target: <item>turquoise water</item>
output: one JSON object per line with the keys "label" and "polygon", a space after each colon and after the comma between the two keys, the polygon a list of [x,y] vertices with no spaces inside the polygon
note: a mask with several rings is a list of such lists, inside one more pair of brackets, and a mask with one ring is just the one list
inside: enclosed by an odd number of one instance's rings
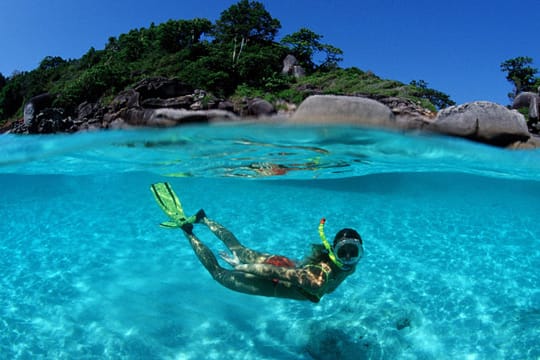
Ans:
{"label": "turquoise water", "polygon": [[[455,139],[345,128],[244,126],[186,127],[168,130],[94,133],[36,137],[0,136],[0,234],[0,299],[0,358],[11,359],[516,359],[540,359],[540,151],[507,151]],[[209,216],[229,227],[247,246],[300,259],[318,240],[317,227],[319,219],[326,216],[328,234],[346,226],[357,228],[364,238],[366,254],[356,273],[318,304],[243,295],[220,287],[200,265],[180,231],[159,229],[158,222],[165,220],[147,187],[156,181],[169,181],[180,195],[188,213],[204,208]],[[207,230],[197,228],[202,239],[216,251],[224,248]]]}

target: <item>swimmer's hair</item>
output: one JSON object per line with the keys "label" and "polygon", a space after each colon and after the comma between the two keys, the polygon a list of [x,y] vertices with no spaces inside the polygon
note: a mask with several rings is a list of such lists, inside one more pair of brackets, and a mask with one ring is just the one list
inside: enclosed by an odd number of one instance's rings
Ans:
{"label": "swimmer's hair", "polygon": [[311,247],[311,253],[307,256],[306,257],[303,262],[305,264],[310,264],[317,263],[324,260],[328,259],[328,253],[324,246],[321,244],[312,244]]}
{"label": "swimmer's hair", "polygon": [[345,238],[353,239],[357,239],[362,243],[364,242],[363,241],[360,235],[356,230],[349,228],[344,228],[337,232],[334,239],[333,244],[335,245],[341,240]]}

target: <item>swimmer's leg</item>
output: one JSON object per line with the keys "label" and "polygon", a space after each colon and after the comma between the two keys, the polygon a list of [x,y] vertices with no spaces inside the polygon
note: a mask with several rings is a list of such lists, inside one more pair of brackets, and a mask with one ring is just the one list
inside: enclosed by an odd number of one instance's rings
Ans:
{"label": "swimmer's leg", "polygon": [[212,276],[215,279],[221,271],[226,270],[220,266],[217,259],[213,253],[205,244],[200,241],[192,231],[192,224],[185,224],[182,228],[186,237],[189,240],[190,244],[200,261]]}
{"label": "swimmer's leg", "polygon": [[261,278],[253,274],[248,273],[235,270],[229,270],[223,269],[214,279],[224,286],[232,290],[246,294],[273,297],[286,298],[300,300],[308,300],[296,287],[283,283],[285,282],[276,283],[270,280]]}
{"label": "swimmer's leg", "polygon": [[[285,282],[277,282],[262,278],[250,273],[234,270],[229,270],[221,267],[212,251],[193,234],[191,224],[185,224],[181,227],[200,261],[214,279],[223,286],[232,290],[246,294],[294,299],[299,300],[307,300],[307,298],[295,287]],[[216,223],[208,220],[212,226]]]}
{"label": "swimmer's leg", "polygon": [[266,259],[272,255],[270,254],[262,253],[250,249],[241,244],[232,232],[231,232],[223,226],[215,221],[208,218],[202,209],[196,215],[196,222],[206,225],[227,247],[233,254],[236,254],[242,263],[262,263]]}
{"label": "swimmer's leg", "polygon": [[285,282],[277,283],[270,280],[261,278],[255,275],[240,271],[226,269],[220,266],[215,256],[209,248],[203,243],[192,233],[191,229],[189,225],[183,227],[184,233],[200,261],[214,279],[222,285],[232,290],[246,294],[302,300],[306,300],[305,296],[299,292],[296,288],[286,284]]}

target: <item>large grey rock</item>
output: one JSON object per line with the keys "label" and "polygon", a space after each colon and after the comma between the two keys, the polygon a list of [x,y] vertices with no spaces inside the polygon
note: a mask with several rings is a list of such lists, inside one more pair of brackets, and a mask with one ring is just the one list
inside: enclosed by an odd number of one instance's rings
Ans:
{"label": "large grey rock", "polygon": [[305,70],[302,66],[298,65],[298,62],[295,56],[288,54],[283,61],[283,63],[282,74],[287,75],[292,75],[296,78],[300,78],[305,76]]}
{"label": "large grey rock", "polygon": [[160,98],[152,98],[146,99],[141,102],[141,106],[145,108],[170,108],[185,109],[189,109],[194,102],[193,95],[186,95],[184,96],[164,99]]}
{"label": "large grey rock", "polygon": [[431,130],[445,134],[467,138],[478,141],[500,146],[506,146],[517,141],[526,141],[530,138],[525,119],[520,113],[514,110],[510,110],[503,106],[491,102],[479,101],[456,106],[452,106],[442,110],[438,114],[434,122],[430,127]]}
{"label": "large grey rock", "polygon": [[33,134],[50,134],[60,132],[68,132],[72,131],[73,122],[70,117],[67,117],[62,109],[58,108],[45,108],[36,115],[35,118],[28,128],[28,133]]}
{"label": "large grey rock", "polygon": [[29,127],[33,126],[33,122],[40,111],[51,106],[53,101],[53,96],[48,93],[45,93],[35,96],[28,100],[24,107],[23,112],[24,124]]}
{"label": "large grey rock", "polygon": [[390,108],[393,113],[394,113],[396,121],[396,127],[403,130],[422,130],[431,124],[434,120],[437,114],[423,107],[416,102],[411,100],[399,97],[380,96],[372,97],[372,98],[380,102]]}
{"label": "large grey rock", "polygon": [[[196,111],[181,109],[136,109],[132,108],[123,112],[121,116],[112,121],[115,125],[111,125],[111,127],[143,126],[156,127],[169,127],[191,123],[205,123],[213,121],[217,121],[236,120],[237,118],[235,114],[222,110],[200,110]],[[126,126],[119,126],[116,124],[126,124]]]}
{"label": "large grey rock", "polygon": [[248,101],[248,108],[247,108],[249,116],[257,116],[255,117],[264,116],[269,116],[275,114],[276,110],[274,106],[269,102],[263,99],[256,98]]}
{"label": "large grey rock", "polygon": [[293,69],[294,66],[298,63],[296,58],[294,55],[290,54],[289,54],[284,58],[283,63],[282,73],[286,75],[291,73]]}
{"label": "large grey rock", "polygon": [[220,101],[218,104],[218,108],[219,110],[223,110],[231,112],[234,112],[234,105],[231,101],[225,100],[227,101]]}
{"label": "large grey rock", "polygon": [[291,122],[296,123],[323,124],[338,124],[361,125],[379,127],[396,127],[395,117],[391,110],[386,106],[379,102],[371,99],[359,97],[347,96],[321,95],[312,95],[302,102],[291,118]]}
{"label": "large grey rock", "polygon": [[304,68],[303,67],[299,65],[294,65],[292,71],[292,75],[297,79],[305,77],[306,73]]}
{"label": "large grey rock", "polygon": [[119,93],[113,100],[109,106],[111,112],[116,112],[126,108],[132,108],[140,106],[140,94],[133,89],[128,89]]}
{"label": "large grey rock", "polygon": [[141,99],[156,98],[160,98],[164,99],[177,97],[192,94],[194,90],[192,87],[176,79],[160,78],[148,78],[141,81],[134,86],[134,90],[140,94]]}
{"label": "large grey rock", "polygon": [[85,122],[97,120],[102,118],[105,110],[99,103],[91,103],[86,101],[78,105],[76,113],[76,120],[81,122]]}
{"label": "large grey rock", "polygon": [[529,110],[529,118],[534,121],[540,118],[539,112],[540,112],[540,95],[532,92],[521,92],[515,97],[513,101],[512,108],[517,109],[527,107]]}

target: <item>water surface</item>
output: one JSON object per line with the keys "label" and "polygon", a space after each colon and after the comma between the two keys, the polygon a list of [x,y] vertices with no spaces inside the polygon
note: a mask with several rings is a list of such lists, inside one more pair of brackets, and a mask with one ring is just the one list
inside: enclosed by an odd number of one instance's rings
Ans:
{"label": "water surface", "polygon": [[[186,127],[173,129],[21,137],[7,135],[0,137],[0,234],[1,305],[0,320],[0,354],[9,359],[63,358],[114,359],[442,359],[537,359],[540,355],[539,337],[540,319],[540,229],[538,222],[540,191],[540,153],[536,151],[507,151],[456,139],[334,127],[276,127],[252,125],[248,126]],[[364,237],[366,254],[355,274],[318,304],[243,295],[218,286],[200,265],[180,231],[162,229],[157,226],[164,218],[148,190],[150,183],[168,180],[182,197],[187,213],[204,208],[207,214],[230,228],[241,241],[252,248],[302,258],[312,243],[318,243],[317,224],[325,216],[329,235],[343,227],[355,227]],[[196,228],[202,239],[216,251],[225,249],[206,229]]]}

